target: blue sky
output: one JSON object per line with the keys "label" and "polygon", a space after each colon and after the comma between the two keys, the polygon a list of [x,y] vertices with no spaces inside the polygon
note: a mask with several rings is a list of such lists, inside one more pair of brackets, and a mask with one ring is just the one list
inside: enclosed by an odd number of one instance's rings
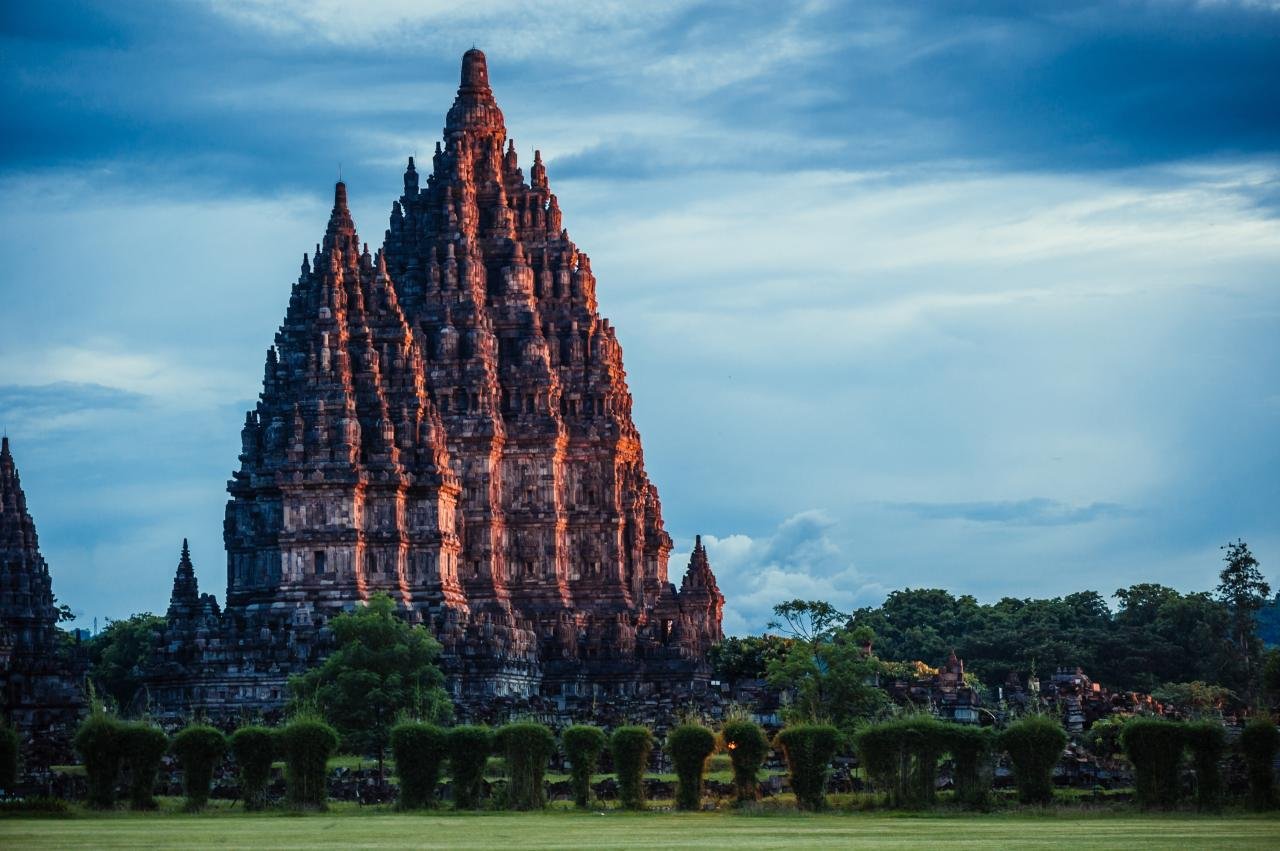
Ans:
{"label": "blue sky", "polygon": [[980,597],[1043,596],[1156,580],[1188,591],[1214,585],[1222,542],[1243,535],[1276,581],[1280,546],[1280,3],[1254,2],[619,3],[241,2],[46,2],[3,15],[0,223],[9,249],[0,268],[0,421],[9,433],[59,597],[89,620],[164,609],[182,537],[189,537],[203,589],[223,594],[222,511],[244,411],[259,391],[263,354],[281,317],[301,254],[321,236],[339,163],[362,236],[378,243],[408,155],[432,150],[454,91],[460,54],[474,43],[488,53],[491,78],[523,160],[540,147],[572,236],[593,258],[602,309],[618,326],[651,475],[660,487],[677,570],[702,532],[727,598],[726,629],[759,629],[774,602],[796,596],[870,605],[894,587],[938,586]]}

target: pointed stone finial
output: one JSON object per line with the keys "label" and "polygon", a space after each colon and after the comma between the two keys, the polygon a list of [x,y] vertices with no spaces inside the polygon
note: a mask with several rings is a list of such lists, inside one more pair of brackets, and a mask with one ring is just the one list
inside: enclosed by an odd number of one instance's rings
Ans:
{"label": "pointed stone finial", "polygon": [[190,564],[190,555],[188,539],[184,537],[182,545],[181,556],[181,561]]}
{"label": "pointed stone finial", "polygon": [[10,456],[9,438],[6,433],[0,440],[0,455],[6,456]]}
{"label": "pointed stone finial", "polygon": [[347,210],[348,204],[346,186],[344,182],[340,180],[335,184],[335,191],[334,210]]}

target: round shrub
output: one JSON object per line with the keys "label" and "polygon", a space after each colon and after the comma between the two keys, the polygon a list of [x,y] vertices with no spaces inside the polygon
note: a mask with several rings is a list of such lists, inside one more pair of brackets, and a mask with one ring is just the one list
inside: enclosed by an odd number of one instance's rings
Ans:
{"label": "round shrub", "polygon": [[339,737],[335,729],[321,719],[306,716],[293,719],[279,734],[279,747],[285,760],[287,797],[291,806],[301,809],[325,809],[327,794],[326,782],[328,761],[338,747]]}
{"label": "round shrub", "polygon": [[88,803],[92,808],[109,809],[115,806],[117,784],[121,767],[123,723],[100,710],[95,709],[81,724],[71,743],[84,762],[88,791]]}
{"label": "round shrub", "polygon": [[1136,799],[1143,808],[1176,806],[1181,790],[1179,771],[1186,742],[1183,724],[1158,718],[1138,717],[1127,721],[1121,733],[1121,744],[1126,756],[1134,767]]}
{"label": "round shrub", "polygon": [[654,744],[653,736],[648,728],[641,726],[625,726],[615,729],[610,741],[611,752],[618,779],[620,801],[623,807],[637,810],[645,808],[646,796],[643,779]]}
{"label": "round shrub", "polygon": [[0,721],[0,789],[10,793],[18,781],[19,771],[20,739],[17,731]]}
{"label": "round shrub", "polygon": [[140,721],[122,725],[120,736],[120,746],[123,763],[129,774],[129,790],[130,808],[136,810],[153,810],[157,805],[154,796],[154,790],[161,761],[170,744],[163,730],[149,723]]}
{"label": "round shrub", "polygon": [[562,744],[564,752],[570,764],[571,778],[575,804],[578,808],[588,808],[591,796],[591,778],[597,768],[599,757],[607,742],[606,734],[598,727],[587,725],[573,725],[564,730],[562,734]]}
{"label": "round shrub", "polygon": [[422,722],[409,721],[398,724],[391,729],[390,742],[399,779],[399,808],[404,809],[415,809],[433,806],[435,791],[439,781],[442,765],[448,753],[446,731],[438,726]]}
{"label": "round shrub", "polygon": [[209,798],[214,770],[224,755],[227,743],[224,734],[212,726],[195,723],[185,728],[174,737],[171,748],[179,761],[183,775],[183,786],[186,797],[186,809],[194,811],[203,808]]}
{"label": "round shrub", "polygon": [[1032,715],[1014,722],[1001,733],[998,740],[999,747],[1009,753],[1020,801],[1030,804],[1047,804],[1053,799],[1053,770],[1061,757],[1068,738],[1061,726],[1055,719],[1044,715]]}
{"label": "round shrub", "polygon": [[237,766],[242,800],[246,810],[260,810],[266,806],[267,786],[269,782],[272,766],[277,750],[277,734],[270,729],[259,726],[246,726],[236,730],[229,739],[231,754]]}
{"label": "round shrub", "polygon": [[701,808],[704,775],[707,761],[716,748],[716,736],[710,729],[695,723],[685,723],[670,731],[667,740],[667,751],[674,765],[677,777],[676,808],[682,810],[697,810]]}
{"label": "round shrub", "polygon": [[954,769],[955,796],[957,801],[969,807],[981,809],[988,806],[994,767],[992,757],[995,737],[989,728],[957,724],[945,724],[945,748],[951,753]]}
{"label": "round shrub", "polygon": [[768,739],[760,726],[751,720],[729,721],[723,726],[720,737],[723,749],[728,752],[732,766],[736,800],[740,803],[758,800],[759,794],[758,773],[770,749]]}
{"label": "round shrub", "polygon": [[1221,723],[1207,720],[1184,724],[1185,740],[1191,752],[1196,776],[1196,802],[1199,809],[1207,811],[1218,810],[1222,801],[1223,782],[1220,764],[1226,748],[1225,731]]}
{"label": "round shrub", "polygon": [[838,730],[834,726],[812,724],[794,726],[783,729],[775,739],[774,746],[783,751],[787,762],[791,787],[795,795],[798,809],[819,811],[826,807],[825,788],[830,762],[839,745],[840,738]]}
{"label": "round shrub", "polygon": [[1246,725],[1239,739],[1239,746],[1246,763],[1249,787],[1249,802],[1251,807],[1258,810],[1266,810],[1274,805],[1274,790],[1273,765],[1277,749],[1280,748],[1280,732],[1270,720],[1265,718],[1256,718]]}
{"label": "round shrub", "polygon": [[938,758],[948,749],[950,728],[960,726],[945,724],[928,715],[914,715],[864,727],[857,735],[856,742],[860,760],[873,784],[886,794],[891,807],[922,808],[935,804]]}
{"label": "round shrub", "polygon": [[537,722],[526,721],[511,723],[503,726],[495,734],[496,746],[504,753],[508,769],[507,806],[515,810],[530,810],[543,808],[546,803],[544,780],[548,760],[555,752],[555,737],[549,728]]}
{"label": "round shrub", "polygon": [[483,797],[483,777],[488,758],[493,749],[493,733],[488,727],[477,725],[462,725],[448,730],[447,742],[453,786],[455,809],[477,809]]}

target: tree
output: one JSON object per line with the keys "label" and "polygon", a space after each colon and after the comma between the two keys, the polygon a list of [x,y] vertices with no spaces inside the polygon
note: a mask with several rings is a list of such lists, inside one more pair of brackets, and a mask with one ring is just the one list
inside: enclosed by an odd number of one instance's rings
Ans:
{"label": "tree", "polygon": [[851,729],[858,720],[874,715],[888,703],[887,695],[875,684],[881,663],[865,649],[874,637],[869,628],[850,629],[839,626],[849,619],[825,602],[794,600],[773,608],[779,619],[769,626],[789,631],[795,642],[786,653],[767,661],[767,681],[772,687],[788,691],[792,697],[791,719],[797,722],[815,722],[829,720],[843,729]]}
{"label": "tree", "polygon": [[707,655],[716,678],[732,682],[751,679],[766,679],[769,661],[784,657],[796,639],[770,634],[760,636],[730,637],[712,647]]}
{"label": "tree", "polygon": [[1185,683],[1165,683],[1151,692],[1153,697],[1163,702],[1172,704],[1186,711],[1191,718],[1197,719],[1207,715],[1219,714],[1228,701],[1235,697],[1234,693],[1224,687],[1198,681]]}
{"label": "tree", "polygon": [[149,613],[140,613],[123,620],[109,621],[104,629],[89,641],[90,675],[101,693],[107,694],[122,711],[130,708],[140,696],[145,672],[151,662],[158,636],[165,625],[165,619]]}
{"label": "tree", "polygon": [[387,594],[372,595],[365,607],[336,617],[329,623],[335,637],[336,648],[319,667],[288,681],[295,709],[313,706],[338,730],[346,749],[377,756],[381,773],[391,729],[399,716],[408,715],[434,723],[444,723],[452,716],[452,703],[442,687],[445,679],[438,664],[440,646],[423,626],[411,626],[397,617],[393,600]]}
{"label": "tree", "polygon": [[1220,547],[1227,552],[1224,558],[1226,565],[1220,573],[1220,583],[1217,589],[1218,597],[1230,610],[1232,617],[1232,637],[1245,671],[1247,685],[1252,686],[1253,661],[1261,652],[1261,643],[1257,634],[1256,614],[1267,604],[1270,588],[1259,569],[1259,563],[1241,538]]}

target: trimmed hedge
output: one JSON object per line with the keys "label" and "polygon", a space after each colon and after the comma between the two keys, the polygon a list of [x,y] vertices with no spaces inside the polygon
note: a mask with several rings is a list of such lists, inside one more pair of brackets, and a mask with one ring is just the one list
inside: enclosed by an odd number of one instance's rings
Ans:
{"label": "trimmed hedge", "polygon": [[561,737],[563,750],[570,764],[571,778],[575,804],[578,808],[588,808],[591,797],[591,777],[595,773],[600,755],[607,743],[607,737],[601,728],[589,725],[573,725],[564,730]]}
{"label": "trimmed hedge", "polygon": [[258,726],[246,726],[236,730],[229,739],[230,750],[238,769],[241,796],[246,810],[250,811],[264,809],[267,803],[267,788],[270,778],[273,762],[277,752],[277,733],[269,728]]}
{"label": "trimmed hedge", "polygon": [[990,791],[994,773],[993,755],[995,740],[994,732],[988,728],[956,724],[946,724],[945,739],[946,748],[951,754],[954,766],[955,797],[958,802],[975,809],[985,809],[990,801]]}
{"label": "trimmed hedge", "polygon": [[1015,782],[1021,802],[1031,804],[1048,804],[1053,798],[1053,770],[1060,759],[1068,739],[1067,735],[1056,719],[1043,715],[1032,715],[1014,722],[1001,733],[998,740],[999,747],[1008,753],[1012,762]]}
{"label": "trimmed hedge", "polygon": [[390,743],[399,780],[399,796],[398,805],[400,809],[419,809],[433,806],[435,802],[434,795],[441,774],[442,764],[448,755],[447,734],[443,728],[429,723],[410,721],[397,724],[390,732]]}
{"label": "trimmed hedge", "polygon": [[514,810],[531,810],[544,808],[546,804],[544,781],[548,760],[555,752],[555,738],[550,729],[541,723],[527,721],[510,723],[498,729],[495,735],[495,744],[505,755],[508,770],[507,807]]}
{"label": "trimmed hedge", "polygon": [[738,804],[759,800],[759,771],[770,750],[769,741],[762,728],[751,720],[728,721],[722,728],[720,738],[722,746],[729,754],[733,769],[735,796]]}
{"label": "trimmed hedge", "polygon": [[129,789],[130,808],[134,810],[152,810],[157,808],[154,792],[161,761],[169,746],[168,738],[160,728],[144,721],[122,724],[120,735],[120,748],[124,766],[128,771],[130,780]]}
{"label": "trimmed hedge", "polygon": [[493,733],[488,727],[479,725],[462,725],[449,730],[447,740],[454,795],[454,805],[456,809],[477,809],[483,797],[483,774],[489,756],[493,750]]}
{"label": "trimmed hedge", "polygon": [[121,743],[123,726],[119,720],[100,710],[94,710],[81,724],[72,740],[73,746],[84,762],[88,789],[87,801],[90,807],[98,809],[112,809],[116,802],[116,788],[119,777],[122,757]]}
{"label": "trimmed hedge", "polygon": [[700,810],[702,801],[704,776],[707,760],[716,749],[716,735],[709,729],[697,723],[685,723],[670,731],[667,740],[667,751],[673,762],[677,776],[676,807],[681,810]]}
{"label": "trimmed hedge", "polygon": [[1256,718],[1245,726],[1239,740],[1240,750],[1245,760],[1249,786],[1249,805],[1257,810],[1269,810],[1275,804],[1274,789],[1273,764],[1277,750],[1280,746],[1280,732],[1270,720],[1265,718]]}
{"label": "trimmed hedge", "polygon": [[653,736],[648,728],[641,726],[624,726],[615,729],[610,741],[611,751],[619,786],[619,797],[621,805],[627,809],[640,810],[646,807],[646,794],[643,779],[654,744]]}
{"label": "trimmed hedge", "polygon": [[212,726],[195,723],[185,728],[174,737],[171,747],[180,762],[183,775],[183,786],[188,810],[195,811],[204,807],[210,795],[214,770],[221,760],[226,750],[227,742],[223,733]]}
{"label": "trimmed hedge", "polygon": [[0,789],[10,792],[17,783],[19,772],[20,738],[18,732],[0,720]]}
{"label": "trimmed hedge", "polygon": [[829,725],[807,724],[788,727],[778,733],[774,742],[775,747],[782,750],[787,761],[791,787],[795,795],[798,809],[818,811],[826,808],[825,786],[830,763],[839,745],[840,735],[835,727]]}
{"label": "trimmed hedge", "polygon": [[281,730],[278,743],[285,760],[287,798],[290,805],[300,809],[325,809],[327,805],[327,762],[339,746],[339,736],[334,728],[320,719],[305,716],[294,719]]}
{"label": "trimmed hedge", "polygon": [[1134,767],[1136,801],[1145,809],[1156,807],[1170,808],[1176,805],[1181,794],[1180,767],[1186,743],[1184,727],[1179,723],[1154,717],[1137,717],[1125,722],[1120,738],[1125,754]]}
{"label": "trimmed hedge", "polygon": [[1196,804],[1199,809],[1205,811],[1215,811],[1221,807],[1223,792],[1223,779],[1220,765],[1226,749],[1225,731],[1221,723],[1209,720],[1184,724],[1185,739],[1192,755],[1196,778]]}
{"label": "trimmed hedge", "polygon": [[926,808],[936,803],[936,784],[938,760],[948,748],[950,726],[931,716],[915,715],[871,725],[858,733],[856,740],[859,757],[874,785],[886,793],[891,806],[906,808]]}

